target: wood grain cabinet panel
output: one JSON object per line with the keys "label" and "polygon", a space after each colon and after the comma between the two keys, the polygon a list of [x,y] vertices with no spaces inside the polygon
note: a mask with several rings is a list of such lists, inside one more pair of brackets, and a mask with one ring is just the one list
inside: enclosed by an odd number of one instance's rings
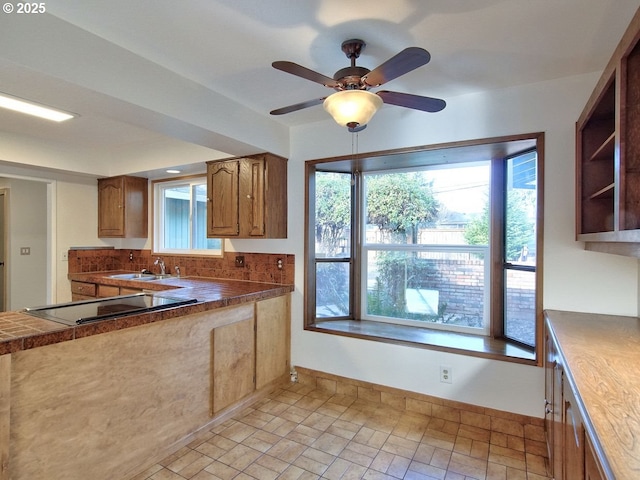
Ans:
{"label": "wood grain cabinet panel", "polygon": [[108,285],[103,285],[99,284],[97,287],[97,292],[96,296],[99,298],[103,298],[112,297],[120,295],[120,287]]}
{"label": "wood grain cabinet panel", "polygon": [[584,436],[585,438],[583,422],[575,395],[567,382],[565,382],[563,391],[564,421],[563,426],[564,468],[564,474],[562,478],[566,480],[575,479],[585,479],[584,471],[585,453]]}
{"label": "wood grain cabinet panel", "polygon": [[290,296],[286,295],[256,303],[256,388],[259,389],[271,382],[276,380],[290,373]]}
{"label": "wood grain cabinet panel", "polygon": [[604,475],[603,470],[598,459],[596,454],[592,443],[587,435],[585,445],[586,445],[585,456],[585,467],[584,476],[585,480],[605,480],[606,476]]}
{"label": "wood grain cabinet panel", "polygon": [[96,284],[92,283],[83,282],[75,281],[71,281],[71,288],[72,296],[78,296],[87,298],[91,298],[95,297],[96,293]]}
{"label": "wood grain cabinet panel", "polygon": [[287,159],[267,153],[249,157],[207,162],[207,193],[208,197],[207,220],[207,237],[252,238],[287,238]]}
{"label": "wood grain cabinet panel", "polygon": [[126,238],[148,238],[148,184],[147,178],[127,176],[117,176],[98,180],[98,237],[103,238],[115,237]]}
{"label": "wood grain cabinet panel", "polygon": [[233,404],[252,393],[255,388],[255,321],[253,317],[239,322],[215,328],[212,333],[212,410],[214,414]]}
{"label": "wood grain cabinet panel", "polygon": [[238,196],[240,163],[239,159],[230,161],[218,162],[208,165],[207,181],[208,201],[208,237],[214,237],[235,236],[239,235],[239,217]]}

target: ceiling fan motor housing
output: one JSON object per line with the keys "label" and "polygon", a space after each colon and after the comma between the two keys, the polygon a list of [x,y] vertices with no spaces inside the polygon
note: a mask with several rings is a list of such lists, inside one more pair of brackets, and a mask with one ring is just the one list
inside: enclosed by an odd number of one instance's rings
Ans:
{"label": "ceiling fan motor housing", "polygon": [[355,66],[351,66],[338,70],[335,74],[333,78],[340,83],[343,89],[368,89],[367,85],[360,79],[371,71],[365,67]]}

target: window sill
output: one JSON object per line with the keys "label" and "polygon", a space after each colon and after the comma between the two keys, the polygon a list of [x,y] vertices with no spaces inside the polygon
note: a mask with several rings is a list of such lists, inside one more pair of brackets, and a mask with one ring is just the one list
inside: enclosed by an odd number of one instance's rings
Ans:
{"label": "window sill", "polygon": [[535,352],[507,340],[464,334],[368,321],[350,320],[331,320],[319,322],[306,326],[305,330],[352,337],[374,341],[404,345],[410,347],[431,349],[466,355],[524,364],[537,365]]}

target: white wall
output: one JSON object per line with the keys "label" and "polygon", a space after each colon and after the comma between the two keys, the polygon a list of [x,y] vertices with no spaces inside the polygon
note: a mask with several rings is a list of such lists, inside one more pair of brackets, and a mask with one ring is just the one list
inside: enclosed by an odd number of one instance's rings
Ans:
{"label": "white wall", "polygon": [[[545,186],[543,300],[544,308],[634,315],[638,314],[638,260],[584,251],[582,244],[574,240],[574,125],[599,76],[590,74],[530,85],[451,98],[446,109],[436,115],[385,106],[358,137],[358,152],[365,152],[541,131],[545,132]],[[329,121],[298,128],[293,131],[289,170],[289,208],[290,244],[296,256],[296,290],[292,302],[292,364],[357,379],[450,399],[539,417],[543,416],[544,381],[542,368],[474,358],[465,356],[303,331],[303,236],[304,160],[352,154],[352,135]],[[441,363],[452,367],[454,380],[450,385],[437,381]]]}
{"label": "white wall", "polygon": [[[542,131],[546,134],[545,165],[544,270],[544,307],[549,308],[631,315],[638,315],[639,272],[637,259],[584,251],[581,244],[574,241],[574,124],[598,78],[596,73],[547,82],[447,99],[449,105],[442,113],[430,114],[386,106],[376,115],[368,128],[358,135],[359,152],[363,152]],[[296,254],[296,287],[292,300],[292,364],[389,386],[534,416],[542,416],[543,372],[541,368],[317,333],[303,331],[304,160],[351,154],[353,136],[329,120],[292,130],[288,178],[289,238],[275,241],[249,240],[227,241],[227,249],[239,251],[290,253]],[[118,248],[149,248],[150,244],[141,240],[103,241],[97,238],[97,195],[93,181],[61,180],[56,182],[55,217],[55,253],[75,245],[112,245]],[[64,301],[69,287],[65,263],[56,258],[54,271],[58,287],[57,301]],[[440,364],[450,365],[454,371],[454,382],[450,385],[437,381]],[[132,163],[131,171],[122,173],[137,173],[136,164]]]}
{"label": "white wall", "polygon": [[54,233],[55,242],[52,248],[55,257],[57,290],[55,299],[53,303],[61,303],[71,301],[70,283],[67,277],[68,271],[68,264],[63,255],[70,247],[79,246],[107,246],[106,242],[97,237],[97,182],[94,180],[85,182],[55,181],[56,194],[55,207],[57,228]]}

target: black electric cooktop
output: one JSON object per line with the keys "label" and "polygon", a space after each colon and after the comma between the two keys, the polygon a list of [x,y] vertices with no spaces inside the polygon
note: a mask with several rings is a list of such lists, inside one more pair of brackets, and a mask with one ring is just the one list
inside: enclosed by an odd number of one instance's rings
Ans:
{"label": "black electric cooktop", "polygon": [[26,308],[25,313],[41,318],[69,325],[75,325],[117,317],[155,311],[197,302],[197,299],[189,299],[177,298],[161,294],[154,294],[141,293],[128,295],[54,305]]}

